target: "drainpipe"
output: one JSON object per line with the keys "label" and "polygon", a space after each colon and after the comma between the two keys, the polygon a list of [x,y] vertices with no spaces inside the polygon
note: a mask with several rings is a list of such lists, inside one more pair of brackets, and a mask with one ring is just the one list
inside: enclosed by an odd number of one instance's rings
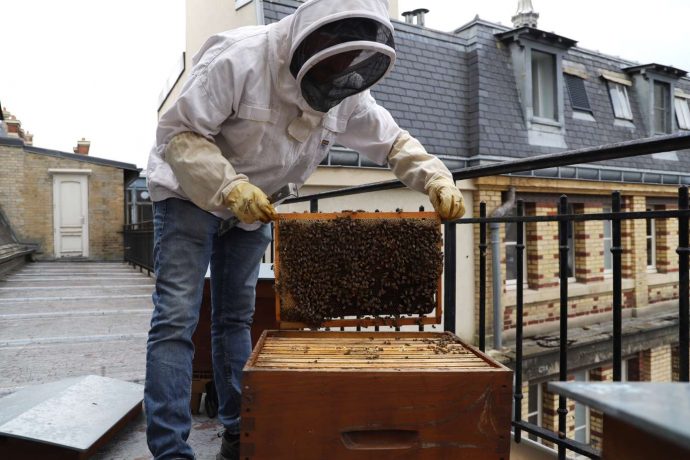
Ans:
{"label": "drainpipe", "polygon": [[[493,304],[493,348],[499,351],[502,347],[502,331],[503,327],[502,306],[502,283],[500,261],[500,223],[490,223],[491,234],[492,256]],[[515,187],[511,187],[508,192],[507,200],[491,214],[491,217],[499,218],[504,216],[515,206],[516,196],[516,191]]]}
{"label": "drainpipe", "polygon": [[265,25],[264,5],[262,0],[255,0],[255,5],[256,15],[257,25]]}

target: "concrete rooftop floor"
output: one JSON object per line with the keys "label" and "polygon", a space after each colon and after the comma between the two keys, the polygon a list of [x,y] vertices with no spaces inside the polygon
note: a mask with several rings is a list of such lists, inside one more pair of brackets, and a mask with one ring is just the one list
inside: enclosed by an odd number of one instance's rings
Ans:
{"label": "concrete rooftop floor", "polygon": [[[93,374],[143,384],[145,372],[145,346],[152,308],[151,296],[154,285],[153,278],[124,263],[66,262],[38,262],[29,264],[0,280],[0,397],[29,386],[56,381],[69,377]],[[139,460],[152,458],[146,445],[144,416],[142,415],[130,423],[92,458],[102,460]],[[215,419],[209,419],[203,413],[194,417],[190,440],[197,453],[197,460],[214,459],[220,444],[217,434],[222,428]]]}

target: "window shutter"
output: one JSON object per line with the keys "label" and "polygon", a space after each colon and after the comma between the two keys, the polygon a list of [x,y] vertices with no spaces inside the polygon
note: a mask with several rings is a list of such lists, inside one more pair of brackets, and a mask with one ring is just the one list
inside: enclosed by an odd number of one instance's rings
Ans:
{"label": "window shutter", "polygon": [[591,113],[592,111],[586,91],[583,79],[569,74],[564,74],[567,85],[572,107],[575,110],[590,112]]}

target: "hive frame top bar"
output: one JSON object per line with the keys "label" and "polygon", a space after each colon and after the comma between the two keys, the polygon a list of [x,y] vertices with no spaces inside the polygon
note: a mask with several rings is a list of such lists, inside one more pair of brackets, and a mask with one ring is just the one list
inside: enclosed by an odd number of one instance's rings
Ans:
{"label": "hive frame top bar", "polygon": [[[393,345],[419,341],[430,338],[430,342],[451,338],[454,345],[462,347],[465,351],[484,363],[478,367],[462,369],[462,372],[483,372],[492,371],[503,372],[510,371],[506,366],[494,360],[476,348],[468,344],[449,332],[413,331],[382,332],[326,331],[265,330],[262,334],[245,366],[245,370],[267,371],[271,372],[287,370],[259,364],[260,358],[267,352],[266,347],[276,345],[276,338],[289,350],[291,345],[305,345],[316,348],[323,347],[325,342],[333,342],[345,347],[354,342],[376,345],[385,340],[390,341]],[[301,371],[317,370],[324,372],[360,372],[364,371],[399,372],[406,369],[398,367],[385,367],[377,366],[377,360],[371,360],[371,366],[356,368],[344,366],[340,368],[321,368],[317,365],[303,364]],[[438,372],[439,367],[423,368],[416,368],[412,366],[407,366],[409,372]],[[296,357],[303,356],[302,351],[296,350],[292,353]]]}
{"label": "hive frame top bar", "polygon": [[[350,319],[334,319],[323,322],[320,327],[324,328],[345,327],[364,327],[385,326],[392,327],[432,325],[441,324],[443,320],[442,299],[442,276],[439,276],[436,294],[436,306],[432,314],[400,317],[366,317]],[[317,221],[322,220],[333,220],[338,218],[347,217],[354,219],[370,220],[379,219],[383,220],[388,219],[392,220],[399,219],[417,219],[434,220],[441,226],[441,220],[437,212],[375,212],[353,211],[344,211],[335,213],[313,213],[309,212],[297,213],[278,213],[278,221],[303,220]],[[280,329],[306,329],[310,327],[306,324],[281,320],[281,304],[280,295],[276,291],[276,319]],[[275,278],[279,279],[280,267],[280,232],[278,223],[275,227],[275,249],[274,268]]]}

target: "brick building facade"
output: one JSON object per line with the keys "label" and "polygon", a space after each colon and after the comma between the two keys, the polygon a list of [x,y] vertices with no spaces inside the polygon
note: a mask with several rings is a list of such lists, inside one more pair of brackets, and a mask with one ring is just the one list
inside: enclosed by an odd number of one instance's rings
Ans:
{"label": "brick building facade", "polygon": [[[372,95],[407,130],[452,170],[680,132],[690,132],[690,81],[683,70],[654,63],[641,64],[578,47],[575,40],[537,29],[538,14],[531,11],[516,15],[513,28],[476,18],[450,33],[394,20],[397,59],[394,71],[372,89]],[[513,229],[500,225],[500,274],[491,272],[491,244],[487,256],[487,344],[497,334],[502,334],[502,348],[491,352],[513,366],[516,283],[524,282],[525,357],[523,361],[523,418],[558,432],[558,397],[546,391],[546,382],[558,379],[558,328],[560,313],[557,223],[546,222],[526,224],[524,280],[516,280],[512,263],[516,243]],[[478,217],[480,202],[486,203],[488,216],[504,204],[511,188],[525,204],[527,216],[556,215],[559,196],[568,194],[571,214],[611,212],[611,193],[621,191],[623,211],[675,209],[678,186],[690,184],[690,159],[687,151],[664,153],[464,181],[461,185],[468,204],[467,217]],[[665,381],[678,378],[677,325],[678,305],[677,221],[643,220],[625,221],[622,229],[624,377],[629,380]],[[569,324],[572,328],[568,372],[573,380],[610,381],[612,353],[610,335],[613,291],[611,277],[611,224],[607,221],[575,222],[569,230]],[[477,343],[479,320],[479,227],[475,225],[458,240],[458,266],[456,284],[469,289],[458,289],[456,331],[467,330],[462,320],[474,323],[463,338]],[[601,448],[602,430],[601,415],[569,401],[568,436]],[[334,168],[346,169],[351,177],[366,176],[376,167],[357,153],[335,145],[315,175]],[[293,12],[301,2],[294,0],[266,0],[256,3],[260,23],[270,24]],[[502,322],[500,331],[492,330],[494,305]],[[490,299],[494,284],[501,285],[496,303]],[[239,16],[242,11],[227,7],[222,14]],[[187,1],[188,13],[199,8]],[[197,49],[187,49],[186,56],[192,56]]]}
{"label": "brick building facade", "polygon": [[[125,222],[125,185],[139,176],[137,166],[88,156],[88,141],[81,140],[75,150],[82,153],[67,153],[35,147],[28,143],[20,122],[14,118],[14,128],[8,127],[6,137],[0,137],[0,162],[3,166],[0,170],[0,206],[11,223],[20,241],[39,245],[39,249],[35,257],[41,261],[66,257],[78,257],[93,260],[122,260],[124,254],[122,228]],[[60,213],[61,206],[56,201],[56,184],[63,184],[65,178],[75,178],[66,187],[82,183],[85,190],[79,192],[77,196],[84,196],[83,209],[67,209]],[[56,224],[56,219],[75,217],[85,228],[75,233]],[[71,195],[63,200],[63,207],[70,206]],[[55,244],[60,237],[63,244],[60,248]]]}

